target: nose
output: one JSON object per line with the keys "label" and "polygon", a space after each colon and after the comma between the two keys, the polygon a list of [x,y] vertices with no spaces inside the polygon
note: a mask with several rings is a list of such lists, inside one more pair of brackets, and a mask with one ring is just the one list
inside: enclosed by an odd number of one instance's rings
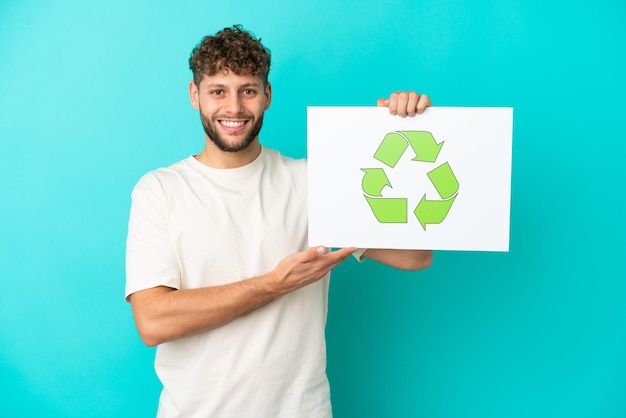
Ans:
{"label": "nose", "polygon": [[237,94],[230,96],[226,105],[226,109],[228,113],[236,114],[240,113],[243,111],[243,107],[241,99],[241,97]]}

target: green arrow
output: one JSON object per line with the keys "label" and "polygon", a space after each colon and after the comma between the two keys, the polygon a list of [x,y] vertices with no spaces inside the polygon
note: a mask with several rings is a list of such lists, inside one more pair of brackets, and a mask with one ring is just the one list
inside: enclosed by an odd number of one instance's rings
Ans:
{"label": "green arrow", "polygon": [[444,142],[437,144],[432,134],[426,131],[401,131],[400,133],[406,137],[410,144],[416,155],[413,161],[431,162],[435,162]]}
{"label": "green arrow", "polygon": [[444,220],[448,213],[452,204],[457,196],[455,196],[447,200],[427,200],[425,194],[413,212],[425,231],[426,229],[426,224],[439,224]]}
{"label": "green arrow", "polygon": [[433,185],[442,199],[447,199],[454,195],[459,190],[459,184],[454,174],[451,169],[450,165],[447,162],[427,173]]}
{"label": "green arrow", "polygon": [[362,188],[365,193],[372,196],[381,196],[381,192],[384,187],[387,186],[391,187],[391,184],[382,168],[364,168],[360,170],[365,172],[362,182]]}
{"label": "green arrow", "polygon": [[364,195],[377,220],[381,223],[407,223],[407,199],[403,198],[374,198]]}
{"label": "green arrow", "polygon": [[405,138],[397,132],[391,132],[386,135],[373,157],[390,167],[393,168],[397,163],[408,146],[408,144]]}

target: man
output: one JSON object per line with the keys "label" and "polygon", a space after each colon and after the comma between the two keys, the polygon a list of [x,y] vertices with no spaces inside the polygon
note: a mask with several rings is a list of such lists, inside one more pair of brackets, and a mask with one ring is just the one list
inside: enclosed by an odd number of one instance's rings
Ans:
{"label": "man", "polygon": [[[154,367],[163,385],[158,414],[163,417],[331,417],[324,336],[330,270],[353,254],[403,269],[422,269],[431,264],[431,251],[421,251],[344,248],[333,252],[323,247],[307,248],[306,161],[291,159],[261,145],[258,138],[264,114],[271,104],[272,87],[268,80],[270,53],[255,37],[237,25],[204,38],[189,58],[194,80],[188,85],[192,106],[199,111],[207,142],[201,153],[143,176],[133,191],[127,246],[127,277],[126,292],[142,340],[149,346],[158,346]],[[379,99],[378,104],[389,108],[390,113],[405,116],[423,112],[430,102],[427,96],[410,93],[393,93],[389,99]]]}

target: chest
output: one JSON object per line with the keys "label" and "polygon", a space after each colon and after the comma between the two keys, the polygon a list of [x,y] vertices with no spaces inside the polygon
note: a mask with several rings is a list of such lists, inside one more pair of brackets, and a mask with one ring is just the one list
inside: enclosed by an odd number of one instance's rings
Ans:
{"label": "chest", "polygon": [[185,287],[194,287],[221,284],[256,276],[271,270],[283,257],[306,248],[307,234],[307,213],[306,194],[295,181],[288,178],[248,179],[239,184],[231,182],[226,186],[218,182],[202,181],[192,184],[181,184],[168,200],[170,218],[168,224],[173,246],[177,254]]}

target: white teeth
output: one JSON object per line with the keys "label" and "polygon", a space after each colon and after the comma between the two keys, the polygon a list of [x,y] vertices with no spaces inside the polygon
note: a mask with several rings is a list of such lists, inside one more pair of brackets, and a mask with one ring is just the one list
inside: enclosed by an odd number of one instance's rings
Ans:
{"label": "white teeth", "polygon": [[235,121],[225,120],[221,120],[220,123],[225,126],[228,127],[239,127],[244,125],[245,123],[245,121]]}

